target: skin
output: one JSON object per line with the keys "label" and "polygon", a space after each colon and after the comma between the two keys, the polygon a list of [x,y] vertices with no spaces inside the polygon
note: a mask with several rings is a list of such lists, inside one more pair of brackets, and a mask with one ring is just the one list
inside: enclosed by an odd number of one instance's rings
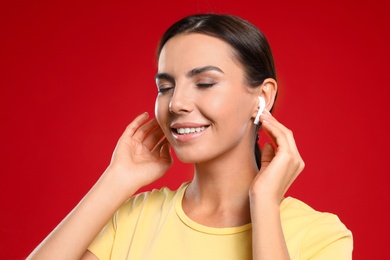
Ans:
{"label": "skin", "polygon": [[[183,209],[187,216],[201,224],[213,227],[230,227],[243,225],[251,222],[253,229],[253,259],[289,259],[288,253],[281,226],[279,207],[285,193],[297,176],[302,171],[304,164],[299,154],[291,131],[278,122],[268,111],[264,112],[260,118],[263,128],[270,136],[277,147],[276,152],[270,143],[263,148],[262,167],[259,172],[256,166],[253,150],[255,131],[253,120],[256,116],[258,104],[258,95],[265,97],[267,110],[272,107],[278,84],[272,79],[267,79],[257,88],[246,87],[242,65],[235,61],[232,49],[228,44],[216,38],[199,34],[184,34],[173,37],[165,44],[160,55],[156,80],[159,91],[156,101],[156,119],[149,120],[146,113],[140,115],[129,125],[119,140],[110,164],[97,183],[79,204],[27,259],[98,259],[86,248],[119,207],[140,188],[160,178],[172,164],[169,143],[181,161],[194,163],[195,169],[194,179],[188,187],[183,199]],[[201,126],[207,127],[203,132],[185,137],[178,135],[174,127]]]}

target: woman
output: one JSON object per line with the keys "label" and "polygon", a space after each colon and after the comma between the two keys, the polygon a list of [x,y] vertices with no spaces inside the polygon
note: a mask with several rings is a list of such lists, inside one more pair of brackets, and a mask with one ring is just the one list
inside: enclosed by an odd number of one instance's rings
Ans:
{"label": "woman", "polygon": [[[269,45],[260,31],[251,24],[237,17],[224,15],[206,14],[186,17],[169,28],[162,38],[158,50],[158,72],[155,78],[158,90],[155,111],[156,119],[149,120],[146,113],[139,116],[129,125],[119,140],[109,166],[97,183],[79,204],[32,254],[30,259],[235,259],[351,259],[352,235],[335,215],[315,211],[305,204],[293,198],[284,198],[285,193],[304,167],[291,131],[278,122],[271,114],[277,91],[276,75]],[[161,177],[171,165],[170,145],[181,161],[194,164],[194,177],[192,181],[184,184],[176,191],[171,191],[167,188],[137,195],[129,199],[137,190]],[[259,113],[260,96],[265,102],[265,109],[260,118],[263,128],[273,140],[278,149],[269,144],[265,145],[260,162],[260,151],[257,145],[257,133],[259,128],[253,121]]]}

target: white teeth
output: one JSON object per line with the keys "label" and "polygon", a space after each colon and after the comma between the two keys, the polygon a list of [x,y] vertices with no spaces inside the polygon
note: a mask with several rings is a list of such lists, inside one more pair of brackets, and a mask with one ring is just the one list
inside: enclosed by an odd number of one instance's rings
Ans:
{"label": "white teeth", "polygon": [[203,131],[207,128],[204,126],[200,127],[192,128],[178,128],[176,129],[177,133],[181,135],[186,134],[190,134]]}

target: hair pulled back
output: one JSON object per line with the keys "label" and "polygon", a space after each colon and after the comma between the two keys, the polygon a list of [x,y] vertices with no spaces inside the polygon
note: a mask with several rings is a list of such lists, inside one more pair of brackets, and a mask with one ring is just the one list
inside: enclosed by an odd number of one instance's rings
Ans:
{"label": "hair pulled back", "polygon": [[[260,30],[251,23],[236,16],[219,14],[198,14],[185,17],[172,25],[163,35],[158,46],[157,55],[158,59],[162,49],[168,40],[179,34],[198,33],[218,38],[224,41],[230,45],[234,51],[233,56],[242,64],[245,74],[246,84],[250,87],[256,87],[262,84],[265,79],[270,78],[276,79],[276,73],[272,53],[268,41]],[[256,130],[255,154],[256,162],[259,169],[261,166],[261,152],[257,143],[258,139]]]}

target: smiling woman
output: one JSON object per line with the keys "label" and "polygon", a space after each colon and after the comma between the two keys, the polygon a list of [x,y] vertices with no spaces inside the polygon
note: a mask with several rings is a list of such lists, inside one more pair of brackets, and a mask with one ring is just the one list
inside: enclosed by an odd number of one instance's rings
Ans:
{"label": "smiling woman", "polygon": [[[119,140],[110,164],[97,183],[79,204],[31,255],[30,259],[250,259],[350,259],[352,250],[352,234],[334,214],[317,212],[301,201],[283,196],[304,167],[291,131],[276,120],[270,113],[277,94],[277,80],[270,48],[262,33],[253,25],[237,17],[226,15],[205,14],[186,17],[171,26],[163,36],[158,49],[158,72],[155,78],[158,90],[155,108],[156,119],[149,120],[146,113],[139,116],[129,125]],[[181,161],[194,164],[194,179],[188,183],[184,183],[176,192],[165,188],[132,196],[137,190],[161,177],[172,164],[170,145]],[[269,135],[276,145],[266,144],[261,158],[257,144],[258,125],[254,124],[254,120],[259,114],[262,127]],[[262,114],[259,110],[259,96],[264,99],[266,109]]]}

